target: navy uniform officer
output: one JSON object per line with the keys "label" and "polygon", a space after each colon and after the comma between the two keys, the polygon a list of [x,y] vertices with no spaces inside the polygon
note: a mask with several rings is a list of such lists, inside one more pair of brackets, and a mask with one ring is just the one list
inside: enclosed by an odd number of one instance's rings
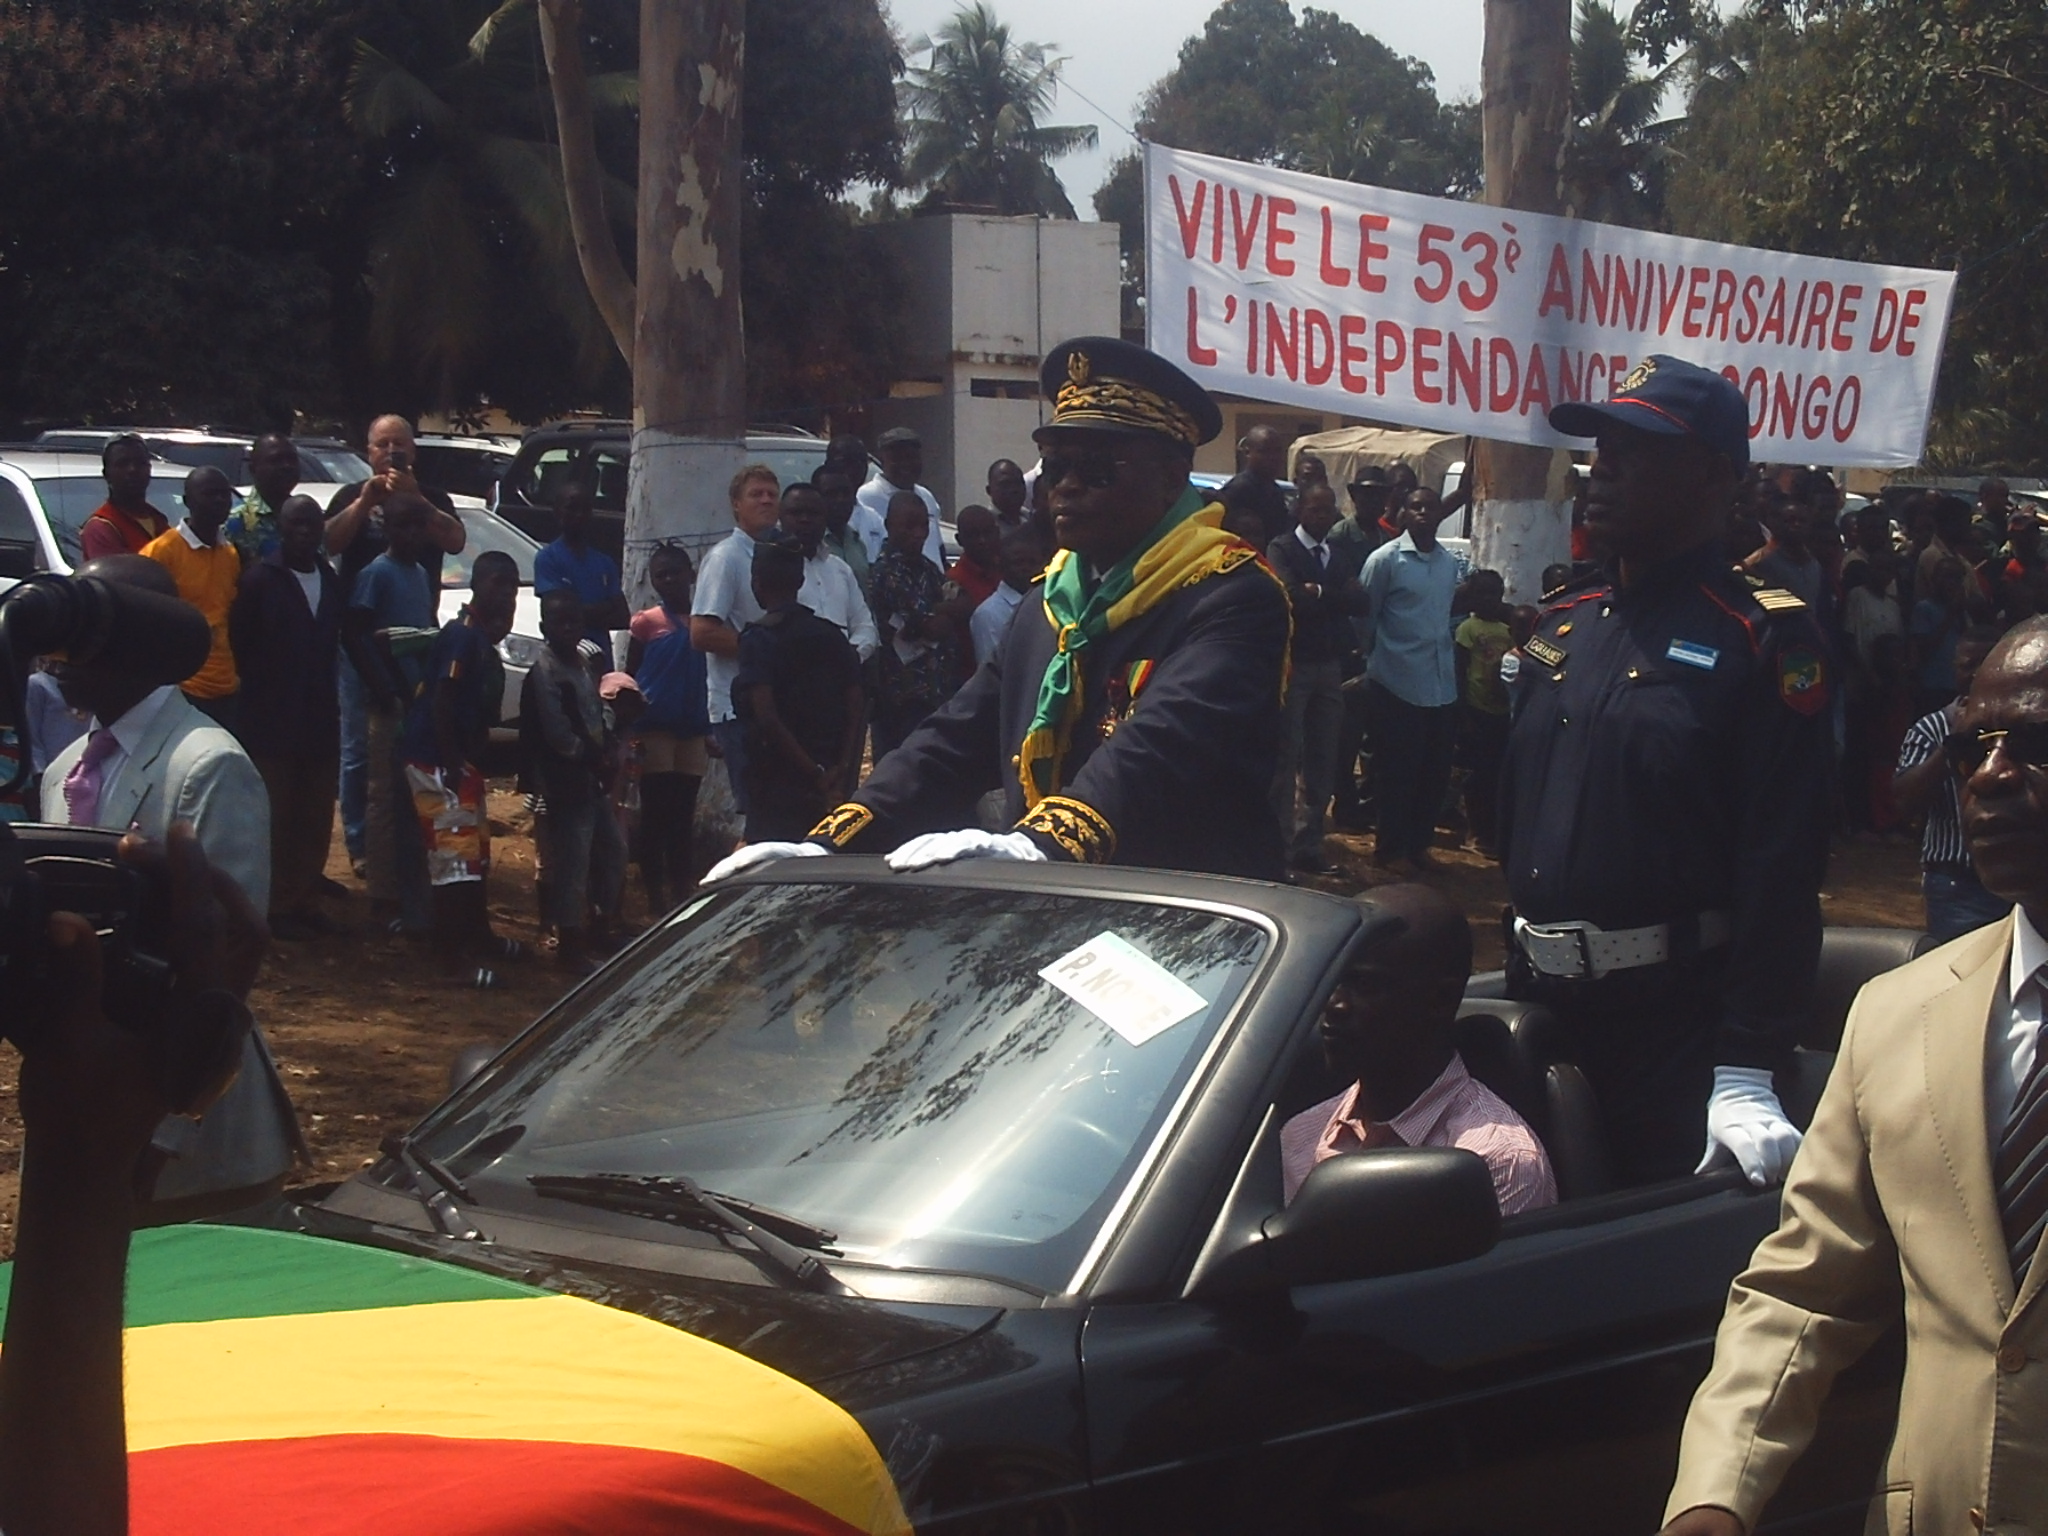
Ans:
{"label": "navy uniform officer", "polygon": [[[1118,339],[1082,338],[1059,345],[1043,360],[1042,387],[1055,406],[1051,422],[1036,433],[1059,546],[1040,588],[1020,605],[997,652],[959,693],[881,761],[859,791],[815,828],[808,844],[753,844],[711,871],[708,881],[772,857],[831,851],[886,853],[899,870],[965,857],[1104,862],[1283,879],[1283,844],[1272,804],[1291,619],[1284,588],[1250,546],[1219,528],[1222,512],[1188,484],[1192,451],[1220,431],[1220,412],[1197,383],[1161,358]],[[1004,788],[1011,832],[972,830],[979,796]]]}
{"label": "navy uniform officer", "polygon": [[1606,403],[1560,403],[1549,414],[1557,431],[1598,439],[1586,504],[1586,529],[1607,556],[1606,568],[1550,596],[1515,683],[1515,718],[1502,780],[1503,850],[1511,899],[1510,990],[1556,1009],[1599,1099],[1617,1169],[1632,1183],[1683,1175],[1733,1157],[1757,1186],[1780,1181],[1800,1140],[1772,1086],[1804,1023],[1822,934],[1818,895],[1827,857],[1832,750],[1826,648],[1809,612],[1793,594],[1755,587],[1731,568],[1723,542],[1733,495],[1748,462],[1748,421],[1742,394],[1720,374],[1657,355],[1630,372]]}

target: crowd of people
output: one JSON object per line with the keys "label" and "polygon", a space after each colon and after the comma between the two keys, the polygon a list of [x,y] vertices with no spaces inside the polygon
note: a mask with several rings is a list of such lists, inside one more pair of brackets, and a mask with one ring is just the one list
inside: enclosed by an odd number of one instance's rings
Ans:
{"label": "crowd of people", "polygon": [[[748,841],[800,839],[988,661],[1055,550],[1044,476],[1006,457],[987,467],[987,502],[959,509],[956,554],[945,550],[917,434],[895,428],[875,444],[840,435],[812,477],[783,486],[765,465],[746,466],[729,487],[734,529],[696,564],[680,542],[654,549],[647,576],[655,601],[632,612],[616,560],[592,544],[590,489],[569,483],[558,498],[559,535],[534,561],[546,651],[526,681],[517,771],[536,820],[543,925],[564,962],[582,968],[616,933],[630,865],[655,912],[691,883],[697,789],[721,758]],[[426,936],[468,982],[489,988],[522,947],[492,933],[481,890],[489,862],[486,774],[509,766],[489,742],[507,687],[497,644],[509,630],[520,574],[503,554],[474,561],[469,605],[451,625],[438,622],[440,561],[463,550],[466,531],[447,496],[413,478],[410,424],[384,416],[366,437],[373,477],[322,506],[295,494],[297,454],[279,434],[256,442],[245,499],[212,468],[186,476],[176,522],[151,502],[150,452],[138,438],[114,438],[103,454],[108,500],[82,529],[83,552],[153,560],[214,627],[215,648],[181,694],[247,750],[271,804],[270,920],[276,937],[302,941],[333,930],[320,899],[341,893],[323,872],[337,800],[351,862],[393,932]],[[1301,453],[1288,483],[1285,438],[1260,426],[1238,444],[1239,472],[1216,493],[1224,528],[1261,551],[1291,601],[1291,665],[1271,797],[1293,873],[1332,874],[1324,831],[1374,831],[1373,864],[1404,875],[1430,870],[1444,828],[1495,857],[1510,693],[1539,609],[1508,604],[1504,579],[1440,543],[1437,530],[1466,500],[1422,485],[1407,465],[1364,466],[1340,494],[1315,454]],[[1932,490],[1844,509],[1844,494],[1824,470],[1753,465],[1738,488],[1724,553],[1757,587],[1798,596],[1821,629],[1832,674],[1838,831],[1863,838],[1920,836],[1928,929],[1946,938],[2004,912],[1970,872],[1939,750],[1970,672],[2005,628],[2048,607],[2048,554],[2039,513],[1992,479],[1970,501]],[[38,775],[86,726],[50,673],[32,678],[21,736]],[[1545,571],[1546,598],[1594,568],[1577,518],[1573,562]]]}

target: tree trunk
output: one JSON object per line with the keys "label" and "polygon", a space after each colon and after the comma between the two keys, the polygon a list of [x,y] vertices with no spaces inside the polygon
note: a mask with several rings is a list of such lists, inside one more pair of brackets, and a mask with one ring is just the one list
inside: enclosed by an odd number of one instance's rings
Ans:
{"label": "tree trunk", "polygon": [[601,169],[595,145],[590,102],[579,33],[583,0],[540,0],[539,21],[559,134],[566,201],[581,270],[596,306],[629,366],[633,361],[636,296],[633,282],[623,266],[604,207]]}
{"label": "tree trunk", "polygon": [[[1482,103],[1485,203],[1549,215],[1562,212],[1559,167],[1570,111],[1571,0],[1485,0]],[[1511,603],[1534,601],[1544,566],[1569,560],[1571,484],[1549,449],[1484,440],[1476,446],[1475,564],[1503,574]]]}
{"label": "tree trunk", "polygon": [[[647,556],[659,542],[684,542],[696,557],[733,530],[728,483],[745,461],[746,373],[740,290],[742,200],[746,195],[741,143],[745,0],[644,0],[641,6],[638,237],[638,312],[633,345],[634,429],[625,532],[626,590],[645,598]],[[699,828],[718,834],[730,813],[715,771],[699,798]]]}

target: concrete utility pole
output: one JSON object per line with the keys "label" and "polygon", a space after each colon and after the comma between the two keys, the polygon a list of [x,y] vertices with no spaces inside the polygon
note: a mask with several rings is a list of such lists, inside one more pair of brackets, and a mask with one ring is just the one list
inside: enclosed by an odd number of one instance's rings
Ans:
{"label": "concrete utility pole", "polygon": [[[1484,0],[1482,107],[1485,203],[1545,214],[1561,214],[1560,161],[1569,121],[1571,94],[1571,0]],[[1563,461],[1549,449],[1483,440],[1476,445],[1475,563],[1504,574],[1510,602],[1534,602],[1544,566],[1569,560],[1572,480],[1555,469]]]}
{"label": "concrete utility pole", "polygon": [[601,313],[634,373],[634,430],[625,533],[625,585],[644,597],[647,553],[658,543],[677,539],[700,551],[731,529],[727,484],[744,461],[746,375],[740,300],[741,212],[745,189],[740,149],[746,0],[645,0],[640,9],[640,124],[636,278],[626,276],[604,213],[580,40],[582,0],[541,0],[542,36],[559,127],[567,203],[582,270]]}

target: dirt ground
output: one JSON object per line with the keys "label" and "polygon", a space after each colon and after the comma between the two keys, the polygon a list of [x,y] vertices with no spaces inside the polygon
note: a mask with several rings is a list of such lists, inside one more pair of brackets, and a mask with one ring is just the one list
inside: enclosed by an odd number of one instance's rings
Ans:
{"label": "dirt ground", "polygon": [[[444,1095],[453,1057],[474,1041],[504,1042],[566,991],[567,980],[544,955],[507,968],[508,986],[491,994],[467,990],[445,976],[424,946],[386,935],[374,924],[337,834],[328,873],[358,894],[330,903],[330,913],[352,931],[316,943],[275,945],[250,1000],[297,1106],[314,1162],[297,1181],[310,1184],[340,1180],[374,1160],[383,1134],[409,1126]],[[1904,840],[1839,845],[1822,899],[1829,924],[1918,927],[1921,920],[1916,849]],[[490,902],[498,931],[534,944],[539,937],[533,890],[534,856],[528,821],[515,795],[495,791],[490,799],[495,839]],[[1472,850],[1439,847],[1442,870],[1430,878],[1460,901],[1474,927],[1476,962],[1482,970],[1501,964],[1500,910],[1507,897],[1498,867]],[[0,1255],[11,1250],[22,1129],[14,1108],[16,1062],[11,1048],[0,1044]],[[1315,882],[1320,888],[1347,894],[1387,880],[1369,868],[1370,838],[1338,834],[1328,848],[1345,873]],[[637,885],[629,881],[627,917],[646,919]]]}

